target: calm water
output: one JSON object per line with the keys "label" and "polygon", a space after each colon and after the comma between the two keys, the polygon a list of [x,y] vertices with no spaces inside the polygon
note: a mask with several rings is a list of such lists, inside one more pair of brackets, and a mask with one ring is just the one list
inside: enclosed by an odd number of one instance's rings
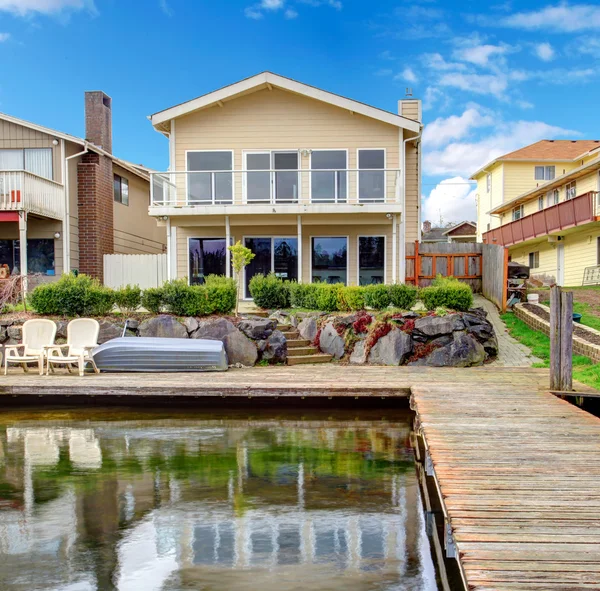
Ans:
{"label": "calm water", "polygon": [[203,415],[193,412],[85,411],[4,412],[0,427],[0,587],[1,591],[182,590],[413,590],[437,590],[409,441],[410,419],[409,414],[378,416],[368,412],[325,414],[283,419],[260,412],[260,417]]}

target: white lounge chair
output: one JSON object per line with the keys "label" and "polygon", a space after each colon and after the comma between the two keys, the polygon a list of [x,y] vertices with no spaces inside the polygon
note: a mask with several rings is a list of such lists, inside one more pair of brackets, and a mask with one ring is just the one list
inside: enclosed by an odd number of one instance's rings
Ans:
{"label": "white lounge chair", "polygon": [[[99,324],[96,320],[83,318],[70,321],[67,327],[67,343],[63,345],[56,345],[47,347],[47,376],[56,364],[65,364],[71,373],[71,365],[77,364],[79,369],[79,375],[83,377],[85,365],[88,361],[91,363],[96,373],[100,372],[90,352],[99,345],[97,342],[100,328]],[[65,348],[67,353],[62,353]]]}
{"label": "white lounge chair", "polygon": [[33,319],[25,322],[22,328],[22,343],[17,345],[7,345],[4,349],[4,375],[7,375],[8,367],[8,363],[18,364],[22,365],[24,371],[28,371],[27,363],[38,362],[39,374],[43,375],[44,360],[47,346],[52,345],[54,342],[57,329],[55,322],[47,319]]}

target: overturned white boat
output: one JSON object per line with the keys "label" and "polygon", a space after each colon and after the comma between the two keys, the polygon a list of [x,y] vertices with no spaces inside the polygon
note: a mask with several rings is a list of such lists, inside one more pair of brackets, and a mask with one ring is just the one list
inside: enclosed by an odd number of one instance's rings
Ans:
{"label": "overturned white boat", "polygon": [[99,369],[106,372],[184,372],[225,371],[228,367],[227,355],[222,342],[217,340],[174,338],[120,337],[106,342],[98,347],[93,352],[93,357]]}

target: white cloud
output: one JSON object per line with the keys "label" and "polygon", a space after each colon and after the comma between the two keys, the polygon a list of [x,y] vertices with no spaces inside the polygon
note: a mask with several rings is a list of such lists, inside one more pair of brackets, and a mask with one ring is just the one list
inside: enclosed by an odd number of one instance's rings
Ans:
{"label": "white cloud", "polygon": [[453,55],[454,58],[480,66],[487,66],[489,63],[491,58],[495,56],[503,56],[513,50],[509,45],[503,44],[499,45],[485,44],[477,44],[472,46],[462,47],[454,50]]}
{"label": "white cloud", "polygon": [[259,3],[260,8],[262,8],[268,10],[278,10],[282,8],[284,4],[284,0],[261,0],[260,5]]}
{"label": "white cloud", "polygon": [[168,3],[167,0],[159,0],[159,6],[165,15],[172,17],[174,13],[171,7]]}
{"label": "white cloud", "polygon": [[259,20],[263,18],[263,13],[255,7],[246,7],[244,11],[245,16],[248,18],[255,20]]}
{"label": "white cloud", "polygon": [[543,61],[548,62],[553,60],[555,56],[555,51],[550,43],[545,42],[534,45],[534,53],[537,57]]}
{"label": "white cloud", "polygon": [[284,15],[286,19],[290,20],[294,19],[298,17],[298,12],[292,9],[286,9]]}
{"label": "white cloud", "polygon": [[442,175],[455,174],[463,176],[469,176],[488,162],[504,154],[543,139],[578,136],[578,132],[547,124],[540,121],[516,121],[505,123],[498,121],[493,128],[493,133],[476,141],[460,142],[451,142],[441,149],[430,151],[425,151],[423,159],[423,168],[426,175]]}
{"label": "white cloud", "polygon": [[419,80],[411,67],[405,67],[403,71],[395,76],[393,80],[402,80],[411,83],[415,83]]}
{"label": "white cloud", "polygon": [[572,4],[562,3],[555,6],[547,6],[537,11],[519,12],[506,17],[500,21],[500,24],[508,27],[529,30],[542,30],[563,33],[596,29],[600,29],[600,6],[592,4]]}
{"label": "white cloud", "polygon": [[96,11],[95,5],[93,0],[0,0],[0,11],[8,12],[20,16],[24,16],[33,13],[39,13],[47,15],[54,14],[69,10],[81,10],[86,9],[92,12]]}
{"label": "white cloud", "polygon": [[438,84],[442,86],[453,87],[473,93],[483,95],[492,95],[503,99],[508,85],[508,80],[506,74],[472,74],[455,72],[446,74],[439,79]]}
{"label": "white cloud", "polygon": [[[284,18],[291,20],[298,17],[298,11],[286,4],[286,0],[260,0],[259,2],[245,8],[244,12],[246,17],[251,19],[258,20],[263,19],[266,13],[271,12],[275,13],[282,11]],[[342,10],[342,2],[339,0],[297,0],[296,5],[299,3],[314,7],[328,6],[338,10]]]}
{"label": "white cloud", "polygon": [[0,43],[3,42],[5,42],[9,40],[11,35],[8,33],[0,33]]}
{"label": "white cloud", "polygon": [[473,184],[461,176],[456,176],[442,181],[430,192],[429,196],[422,198],[422,220],[431,220],[434,225],[438,225],[441,219],[442,223],[452,222],[457,223],[466,220],[476,220],[476,190]]}
{"label": "white cloud", "polygon": [[579,53],[585,55],[589,55],[593,57],[600,58],[600,38],[597,38],[585,36],[586,37],[580,37],[574,41],[571,48],[574,52]]}
{"label": "white cloud", "polygon": [[426,126],[423,135],[423,144],[425,150],[442,146],[453,140],[459,140],[466,136],[475,128],[491,126],[495,123],[496,119],[492,113],[484,110],[478,105],[471,105],[459,116],[455,115],[445,118],[438,118]]}
{"label": "white cloud", "polygon": [[454,71],[456,70],[463,71],[467,68],[465,64],[454,62],[447,62],[440,53],[428,53],[422,55],[420,58],[422,63],[427,67],[434,70],[445,71]]}
{"label": "white cloud", "polygon": [[395,60],[394,56],[393,55],[390,50],[385,50],[378,55],[378,58],[384,60]]}
{"label": "white cloud", "polygon": [[381,68],[377,70],[376,69],[375,74],[376,76],[385,77],[390,76],[393,74],[393,70],[389,68]]}
{"label": "white cloud", "polygon": [[438,87],[430,86],[426,88],[423,101],[423,110],[426,111],[430,110],[437,104],[441,103],[442,101],[447,102],[447,97]]}

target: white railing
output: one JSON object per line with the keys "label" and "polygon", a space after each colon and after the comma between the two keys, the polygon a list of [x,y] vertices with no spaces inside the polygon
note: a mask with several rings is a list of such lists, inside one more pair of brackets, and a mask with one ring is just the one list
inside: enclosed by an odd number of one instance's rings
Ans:
{"label": "white railing", "polygon": [[13,170],[14,171],[0,171],[0,211],[24,211],[58,219],[63,219],[65,210],[64,205],[64,186],[57,182],[42,177],[30,172]]}
{"label": "white railing", "polygon": [[382,204],[399,203],[401,199],[401,178],[399,169],[272,169],[268,170],[223,170],[160,172],[151,173],[151,207],[192,207],[234,205],[317,204]]}

